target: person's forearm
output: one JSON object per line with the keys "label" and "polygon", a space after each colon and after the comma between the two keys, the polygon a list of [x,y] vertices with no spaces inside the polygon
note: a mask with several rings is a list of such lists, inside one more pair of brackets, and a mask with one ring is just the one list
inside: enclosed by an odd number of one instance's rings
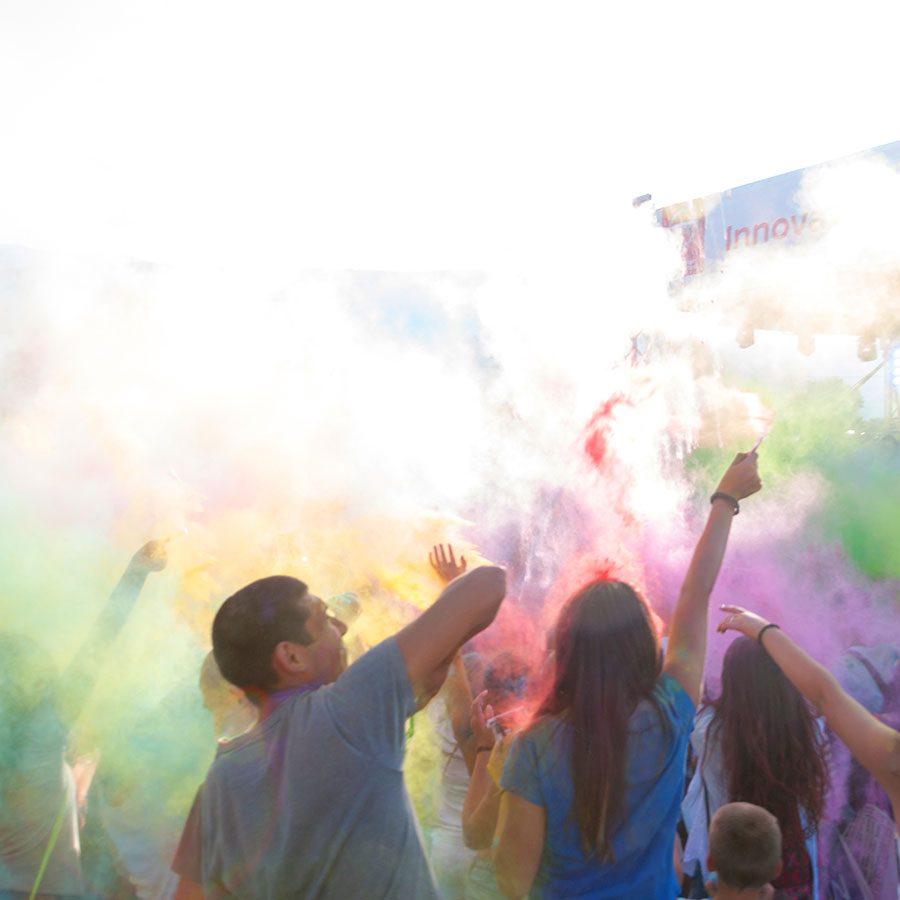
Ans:
{"label": "person's forearm", "polygon": [[[770,656],[800,693],[810,701],[825,718],[829,726],[865,768],[869,770],[888,792],[895,807],[900,801],[900,734],[879,720],[850,695],[843,690],[835,677],[806,653],[789,637],[777,628],[767,628],[762,636],[762,644]],[[896,818],[900,823],[900,811],[895,808]]]}
{"label": "person's forearm", "polygon": [[725,501],[717,500],[712,503],[706,525],[693,554],[681,591],[681,598],[706,604],[717,580],[727,545],[734,516],[732,509]]}
{"label": "person's forearm", "polygon": [[712,506],[703,532],[697,544],[674,611],[670,631],[670,654],[677,654],[682,657],[679,662],[686,663],[685,654],[702,654],[705,648],[709,599],[719,573],[730,533],[733,516],[731,508],[721,501],[716,501]]}
{"label": "person's forearm", "polygon": [[99,614],[86,638],[67,667],[61,680],[60,701],[62,715],[70,721],[78,714],[93,687],[99,672],[106,660],[110,646],[127,622],[148,575],[148,571],[131,563],[125,571]]}
{"label": "person's forearm", "polygon": [[471,689],[461,657],[458,653],[454,659],[450,675],[447,680],[447,707],[453,733],[462,754],[468,771],[471,775],[475,762],[475,748],[474,737],[470,724],[470,712],[473,700]]}
{"label": "person's forearm", "polygon": [[738,454],[723,475],[714,494],[707,522],[693,555],[673,615],[665,664],[667,671],[679,681],[694,701],[698,699],[706,646],[708,603],[719,573],[730,533],[733,517],[738,511],[738,502],[760,490],[762,485],[757,468],[756,450]]}
{"label": "person's forearm", "polygon": [[100,613],[92,628],[89,639],[99,643],[115,637],[122,630],[130,615],[148,576],[147,570],[138,568],[129,564]]}
{"label": "person's forearm", "polygon": [[762,643],[769,655],[800,693],[816,707],[822,714],[827,716],[829,707],[833,707],[835,699],[842,690],[832,674],[803,650],[786,634],[780,628],[768,628],[762,636]]}
{"label": "person's forearm", "polygon": [[447,702],[448,710],[455,733],[461,722],[468,725],[469,716],[473,698],[472,692],[461,656],[457,653],[454,658],[451,671],[447,680]]}
{"label": "person's forearm", "polygon": [[397,643],[406,664],[410,679],[418,695],[418,686],[432,680],[435,669],[446,666],[464,643],[488,625],[496,615],[505,594],[505,572],[497,567],[480,567],[456,579],[447,586],[433,605],[397,634]]}
{"label": "person's forearm", "polygon": [[490,847],[493,837],[499,809],[499,790],[490,775],[487,767],[488,751],[483,751],[477,754],[464,804],[462,819],[464,842],[469,849],[478,850]]}
{"label": "person's forearm", "polygon": [[664,666],[664,670],[678,681],[694,702],[698,702],[705,658],[707,640],[709,599],[721,566],[730,531],[733,514],[731,507],[724,502],[718,500],[713,503],[706,525],[695,549],[672,619]]}

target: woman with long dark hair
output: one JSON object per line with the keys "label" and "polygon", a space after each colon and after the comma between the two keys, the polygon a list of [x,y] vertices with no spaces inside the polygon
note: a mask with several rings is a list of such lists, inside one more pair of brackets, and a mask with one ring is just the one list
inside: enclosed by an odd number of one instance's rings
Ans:
{"label": "woman with long dark hair", "polygon": [[755,453],[740,454],[726,472],[712,498],[708,521],[696,548],[672,618],[669,641],[664,660],[647,603],[627,584],[600,580],[581,589],[562,608],[555,631],[555,673],[550,690],[531,725],[513,742],[503,774],[495,857],[499,883],[508,896],[623,898],[671,900],[679,893],[673,859],[675,832],[683,790],[685,759],[705,658],[708,601],[720,568],[738,501],[760,489]]}
{"label": "woman with long dark hair", "polygon": [[689,833],[684,855],[685,871],[692,871],[698,863],[707,877],[707,835],[710,818],[720,806],[730,802],[748,802],[766,809],[778,819],[782,834],[782,872],[772,883],[780,900],[818,900],[816,834],[823,810],[828,774],[823,733],[805,700],[756,641],[741,636],[730,645],[723,662],[721,694],[700,709],[692,741],[698,757],[698,765],[684,802],[684,814]]}
{"label": "woman with long dark hair", "polygon": [[[719,631],[735,630],[755,641],[762,647],[791,683],[821,714],[832,731],[844,743],[855,758],[876,780],[887,794],[892,808],[894,829],[876,814],[863,823],[864,832],[846,848],[848,852],[863,851],[855,860],[855,896],[893,896],[900,881],[900,732],[896,718],[886,722],[875,716],[847,693],[832,674],[803,650],[776,624],[738,606],[723,604],[722,609],[727,615],[718,626]],[[897,861],[896,867],[889,849],[893,841],[896,845]]]}

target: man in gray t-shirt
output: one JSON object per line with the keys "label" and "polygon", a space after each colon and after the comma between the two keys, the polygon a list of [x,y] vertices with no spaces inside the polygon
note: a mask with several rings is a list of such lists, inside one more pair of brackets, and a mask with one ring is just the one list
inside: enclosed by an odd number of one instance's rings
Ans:
{"label": "man in gray t-shirt", "polygon": [[260,708],[260,723],[245,735],[222,744],[191,812],[173,868],[183,877],[179,896],[187,898],[201,884],[207,898],[239,897],[243,900],[284,900],[288,898],[394,898],[431,900],[438,897],[402,774],[406,719],[436,692],[459,645],[492,622],[506,589],[502,570],[485,566],[452,581],[433,605],[401,631],[365,654],[345,671],[344,626],[299,580],[282,576],[260,579],[229,598],[218,612],[213,627],[214,653],[224,676],[244,690]]}

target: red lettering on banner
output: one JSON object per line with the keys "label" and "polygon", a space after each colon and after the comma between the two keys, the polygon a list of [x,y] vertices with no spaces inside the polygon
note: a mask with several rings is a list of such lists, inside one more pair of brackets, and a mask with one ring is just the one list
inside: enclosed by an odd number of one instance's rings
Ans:
{"label": "red lettering on banner", "polygon": [[770,238],[782,240],[792,234],[799,239],[805,231],[818,233],[825,227],[822,219],[814,213],[809,214],[804,213],[798,216],[794,214],[789,217],[780,217],[770,223],[766,221],[758,222],[751,226],[735,227],[731,225],[726,225],[725,242],[725,250],[729,251],[739,246],[742,238],[744,247],[768,242]]}
{"label": "red lettering on banner", "polygon": [[735,230],[734,237],[734,246],[737,246],[740,238],[743,234],[745,241],[745,246],[749,246],[750,238],[750,227],[742,227]]}

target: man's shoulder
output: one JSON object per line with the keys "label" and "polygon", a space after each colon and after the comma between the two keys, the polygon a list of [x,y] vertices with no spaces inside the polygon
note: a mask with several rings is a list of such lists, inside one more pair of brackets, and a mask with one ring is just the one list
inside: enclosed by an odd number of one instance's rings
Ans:
{"label": "man's shoulder", "polygon": [[395,635],[392,635],[364,652],[353,662],[337,680],[338,682],[343,679],[355,669],[360,668],[380,667],[393,668],[399,666],[405,666],[401,652]]}
{"label": "man's shoulder", "polygon": [[319,700],[327,699],[332,694],[371,688],[380,683],[400,681],[408,684],[408,676],[404,659],[395,636],[391,636],[365,652],[358,658],[332,683],[324,686],[316,692]]}
{"label": "man's shoulder", "polygon": [[342,741],[368,756],[373,756],[388,762],[392,768],[402,763],[406,719],[416,712],[416,702],[403,655],[395,638],[391,636],[361,656],[333,683],[317,690],[316,705],[325,713],[329,726],[333,727]]}

